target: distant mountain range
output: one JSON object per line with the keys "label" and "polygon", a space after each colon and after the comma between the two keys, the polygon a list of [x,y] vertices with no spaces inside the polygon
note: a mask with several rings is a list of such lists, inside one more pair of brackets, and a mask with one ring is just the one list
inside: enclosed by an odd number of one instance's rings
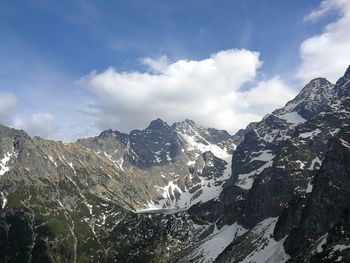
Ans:
{"label": "distant mountain range", "polygon": [[132,131],[128,134],[110,130],[103,131],[98,137],[81,139],[69,144],[28,136],[25,132],[0,125],[0,262],[246,262],[350,262],[350,66],[342,77],[334,85],[322,77],[310,81],[297,96],[283,107],[265,116],[260,122],[252,123],[234,135],[222,130],[202,127],[189,120],[170,125],[159,119],[152,121],[146,129]]}

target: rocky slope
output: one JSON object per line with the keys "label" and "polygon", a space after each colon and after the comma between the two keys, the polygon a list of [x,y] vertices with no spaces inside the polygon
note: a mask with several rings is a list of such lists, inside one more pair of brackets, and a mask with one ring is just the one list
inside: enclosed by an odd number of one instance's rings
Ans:
{"label": "rocky slope", "polygon": [[144,130],[135,130],[127,134],[109,130],[96,137],[79,140],[75,143],[67,144],[29,137],[25,132],[0,126],[0,261],[7,262],[234,262],[346,262],[350,260],[349,168],[350,154],[350,67],[337,83],[333,84],[322,78],[315,79],[305,86],[295,99],[233,136],[224,131],[203,128],[188,120],[170,125],[158,119],[154,121]]}
{"label": "rocky slope", "polygon": [[[80,262],[100,260],[108,260],[116,254],[110,249],[118,246],[121,239],[115,240],[114,235],[120,236],[122,231],[117,225],[122,219],[125,224],[129,215],[136,211],[170,208],[174,210],[184,209],[198,202],[204,202],[217,197],[222,190],[223,183],[229,178],[231,153],[235,146],[230,135],[224,131],[203,128],[188,120],[170,126],[159,119],[154,121],[144,130],[123,134],[116,131],[105,131],[95,138],[82,139],[75,143],[68,144],[29,137],[25,132],[0,126],[0,174],[0,232],[1,258],[10,261],[18,259],[17,250],[23,251],[29,260],[35,256],[50,258],[54,261]],[[27,234],[17,238],[16,233],[23,231]]]}

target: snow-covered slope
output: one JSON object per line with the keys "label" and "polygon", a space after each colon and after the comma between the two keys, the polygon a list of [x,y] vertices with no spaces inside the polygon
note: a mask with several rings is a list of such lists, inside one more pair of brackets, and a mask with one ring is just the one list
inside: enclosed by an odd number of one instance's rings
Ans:
{"label": "snow-covered slope", "polygon": [[250,230],[245,231],[244,235],[236,237],[235,241],[231,243],[232,245],[230,249],[220,255],[218,262],[223,263],[231,263],[235,262],[250,263],[281,263],[286,262],[290,257],[284,250],[283,243],[286,238],[281,239],[280,241],[276,241],[273,237],[273,232],[278,218],[268,218],[258,223],[255,227]]}

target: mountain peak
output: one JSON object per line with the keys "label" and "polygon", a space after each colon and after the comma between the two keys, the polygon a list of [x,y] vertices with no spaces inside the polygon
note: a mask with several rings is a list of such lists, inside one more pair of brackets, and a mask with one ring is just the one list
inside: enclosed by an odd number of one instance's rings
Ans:
{"label": "mountain peak", "polygon": [[321,84],[322,83],[329,82],[326,78],[322,77],[319,77],[315,78],[308,82],[311,83],[320,83]]}
{"label": "mountain peak", "polygon": [[273,112],[274,115],[283,115],[287,113],[296,112],[303,118],[307,120],[311,118],[316,114],[327,109],[330,105],[335,95],[335,89],[333,84],[324,78],[315,78],[305,85],[305,86],[295,98],[287,103],[286,106]]}
{"label": "mountain peak", "polygon": [[328,85],[331,84],[333,84],[326,79],[327,78],[317,77],[319,78],[312,79],[309,83],[305,85],[304,89],[301,91],[304,91],[306,89],[323,88]]}
{"label": "mountain peak", "polygon": [[108,129],[103,131],[102,131],[99,136],[102,137],[107,137],[111,135],[114,135],[114,131],[112,129]]}
{"label": "mountain peak", "polygon": [[184,120],[179,122],[174,122],[172,126],[174,128],[186,127],[190,126],[191,127],[197,127],[196,123],[193,120],[187,119]]}
{"label": "mountain peak", "polygon": [[297,99],[309,99],[314,100],[322,91],[322,93],[326,93],[328,94],[332,89],[333,91],[334,86],[332,83],[325,78],[316,78],[312,80],[307,84],[305,86],[300,92],[296,98]]}
{"label": "mountain peak", "polygon": [[165,128],[169,128],[169,125],[165,122],[159,118],[156,119],[152,121],[151,122],[147,128],[148,129],[156,130],[159,129]]}

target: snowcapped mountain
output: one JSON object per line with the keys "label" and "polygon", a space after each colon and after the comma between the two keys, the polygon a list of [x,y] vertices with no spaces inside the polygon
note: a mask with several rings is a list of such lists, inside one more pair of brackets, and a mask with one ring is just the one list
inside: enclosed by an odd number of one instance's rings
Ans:
{"label": "snowcapped mountain", "polygon": [[[0,126],[0,220],[0,241],[6,261],[17,257],[16,251],[21,250],[27,258],[39,248],[39,257],[50,257],[60,261],[64,258],[70,261],[79,258],[102,259],[110,258],[108,245],[102,250],[98,244],[111,242],[111,235],[117,223],[134,211],[139,211],[169,208],[174,210],[185,209],[194,204],[216,198],[221,193],[224,182],[229,179],[231,154],[235,146],[231,135],[224,131],[203,128],[188,120],[170,126],[160,119],[153,121],[145,130],[136,130],[126,134],[109,130],[94,138],[81,139],[74,143],[65,144],[46,140],[37,137],[31,138],[25,132]],[[27,229],[20,241],[16,238],[10,240],[10,236]],[[69,255],[65,256],[55,249],[59,246]],[[18,247],[20,243],[26,245]]]}
{"label": "snowcapped mountain", "polygon": [[149,190],[149,198],[145,206],[139,205],[138,211],[172,208],[183,209],[199,202],[205,202],[219,196],[224,182],[229,179],[231,158],[235,145],[231,135],[225,131],[204,128],[197,125],[192,121],[188,120],[170,125],[158,119],[151,122],[145,130],[135,130],[127,134],[109,130],[101,133],[97,138],[82,139],[77,142],[100,155],[105,156],[116,164],[116,168],[122,172],[125,166],[144,175],[139,179]]}
{"label": "snowcapped mountain", "polygon": [[128,134],[110,130],[104,131],[97,137],[82,139],[70,144],[29,137],[25,132],[0,126],[0,261],[7,262],[223,262],[344,262],[350,261],[349,224],[350,168],[350,67],[335,85],[322,78],[315,79],[306,85],[297,96],[283,107],[265,116],[260,122],[252,123],[245,129],[232,136],[225,131],[203,128],[188,120],[170,125],[159,119],[152,121],[146,129],[132,131]]}

